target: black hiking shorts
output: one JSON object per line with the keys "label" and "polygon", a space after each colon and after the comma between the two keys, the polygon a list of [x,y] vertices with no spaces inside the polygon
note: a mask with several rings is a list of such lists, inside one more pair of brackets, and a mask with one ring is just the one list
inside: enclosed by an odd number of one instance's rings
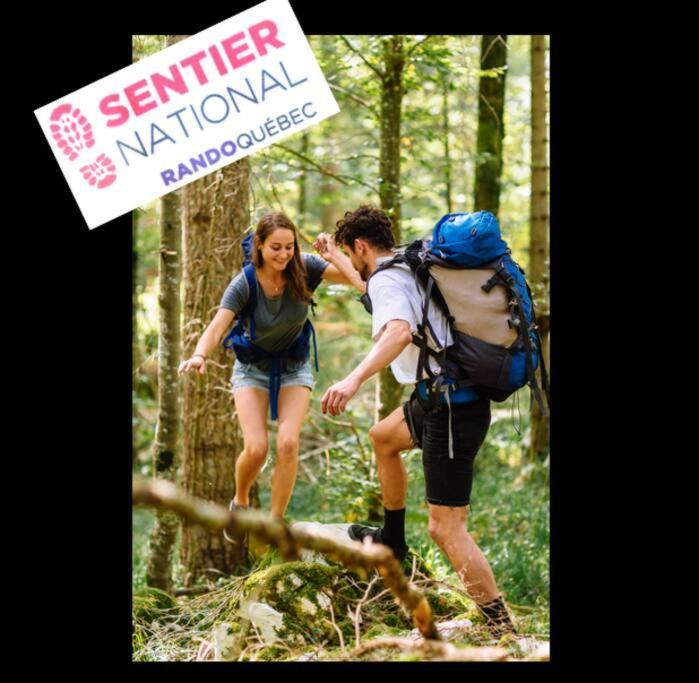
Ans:
{"label": "black hiking shorts", "polygon": [[414,443],[421,449],[426,489],[426,499],[430,504],[457,507],[469,505],[473,479],[473,462],[486,436],[491,421],[490,400],[483,398],[451,406],[451,428],[453,444],[453,459],[449,453],[449,407],[444,403],[435,412],[415,391],[403,406],[404,415]]}

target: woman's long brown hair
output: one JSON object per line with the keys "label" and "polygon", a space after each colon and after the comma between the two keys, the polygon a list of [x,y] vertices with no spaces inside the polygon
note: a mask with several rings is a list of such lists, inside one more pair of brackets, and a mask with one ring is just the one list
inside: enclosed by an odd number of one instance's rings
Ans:
{"label": "woman's long brown hair", "polygon": [[253,257],[253,263],[256,268],[262,267],[263,261],[261,247],[272,232],[280,228],[292,231],[294,238],[294,248],[293,257],[286,266],[284,271],[291,296],[294,300],[305,303],[310,303],[312,296],[307,284],[307,273],[304,261],[302,257],[296,229],[293,223],[284,213],[274,212],[263,216],[257,225]]}

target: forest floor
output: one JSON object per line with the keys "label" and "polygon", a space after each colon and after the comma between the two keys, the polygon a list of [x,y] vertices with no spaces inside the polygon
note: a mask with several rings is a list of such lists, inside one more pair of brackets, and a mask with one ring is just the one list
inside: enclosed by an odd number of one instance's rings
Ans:
{"label": "forest floor", "polygon": [[[469,529],[490,563],[515,620],[519,634],[541,641],[549,641],[549,461],[526,461],[526,417],[517,429],[507,410],[495,412],[487,440],[476,460]],[[145,588],[148,540],[153,518],[151,510],[135,508],[133,518],[134,659],[150,661],[222,658],[220,642],[234,633],[222,634],[221,627],[250,623],[240,616],[246,581],[256,581],[280,561],[273,551],[260,550],[240,577],[223,577],[208,586],[212,590],[204,595],[173,598]],[[247,645],[234,651],[235,658],[256,660],[307,659],[422,659],[424,655],[402,649],[374,650],[351,657],[353,647],[377,637],[410,638],[413,625],[377,577],[359,577],[343,571],[340,578],[346,598],[332,628],[291,647],[288,642],[266,645],[256,629],[245,635]],[[380,521],[379,491],[364,430],[352,430],[346,438],[334,438],[335,446],[307,448],[287,516],[288,522],[311,521],[327,524]],[[410,479],[406,519],[406,536],[413,553],[404,568],[427,594],[438,622],[452,627],[449,638],[457,647],[505,645],[514,656],[524,655],[513,642],[493,642],[445,556],[429,537],[420,451],[412,451],[404,456]],[[269,507],[269,482],[273,461],[271,457],[259,478],[262,509]],[[290,567],[305,583],[312,583],[306,563],[290,563]],[[175,588],[181,588],[182,568],[175,563]],[[312,411],[311,421],[322,419]],[[358,605],[362,616],[355,617]]]}

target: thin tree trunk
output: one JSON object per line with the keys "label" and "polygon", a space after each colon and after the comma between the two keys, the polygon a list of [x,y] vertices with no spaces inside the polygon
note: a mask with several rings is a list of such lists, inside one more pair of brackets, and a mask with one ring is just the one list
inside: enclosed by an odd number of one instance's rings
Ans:
{"label": "thin tree trunk", "polygon": [[[177,454],[180,420],[180,400],[177,373],[180,360],[181,326],[181,309],[180,292],[182,273],[182,239],[179,192],[171,192],[160,199],[160,211],[159,310],[158,367],[158,418],[154,447],[154,476],[175,482],[179,460]],[[172,587],[172,554],[179,525],[177,516],[166,510],[157,510],[150,538],[149,556],[146,577],[147,584],[169,592]],[[167,35],[165,41],[166,47],[174,44],[187,36]]]}
{"label": "thin tree trunk", "polygon": [[[132,387],[136,374],[136,370],[140,364],[140,353],[137,322],[137,313],[139,304],[137,287],[138,261],[137,245],[139,216],[137,208],[132,211]],[[136,464],[136,448],[132,447],[132,466]]]}
{"label": "thin tree trunk", "polygon": [[[341,214],[341,210],[337,198],[337,194],[340,189],[340,183],[330,175],[323,175],[318,198],[321,208],[320,224],[323,232],[333,233]],[[327,154],[328,162],[322,165],[329,173],[337,175],[340,170],[339,164],[334,160],[337,156],[333,140],[331,136],[324,141],[328,146]],[[323,62],[327,62],[332,56],[334,51],[334,39],[330,36],[320,36],[320,53]]]}
{"label": "thin tree trunk", "polygon": [[[177,192],[172,192],[161,198],[159,287],[158,404],[158,418],[154,448],[154,476],[175,482],[179,461],[177,454],[180,420],[179,390],[177,372],[180,361],[180,330],[181,241],[181,227],[179,198]],[[146,581],[148,585],[170,592],[172,584],[172,553],[179,524],[179,518],[168,510],[157,510],[151,536]]]}
{"label": "thin tree trunk", "polygon": [[[506,71],[495,77],[480,76],[479,81],[479,98],[476,170],[474,197],[474,210],[489,210],[497,216],[499,209],[502,165],[502,144],[504,136],[503,118]],[[481,45],[481,70],[488,70],[498,67],[507,67],[507,50],[506,35],[483,35]]]}
{"label": "thin tree trunk", "polygon": [[[535,305],[545,361],[548,368],[548,343],[549,321],[548,290],[548,268],[547,264],[549,219],[548,200],[548,175],[546,115],[547,108],[546,85],[546,36],[531,36],[531,99],[532,103],[531,142],[531,178],[530,253],[529,280],[535,300]],[[549,442],[549,420],[542,416],[536,401],[532,407],[530,454],[530,458],[545,457],[548,452]]]}
{"label": "thin tree trunk", "polygon": [[[320,199],[322,207],[321,212],[321,227],[324,232],[333,233],[341,214],[340,206],[337,200],[337,194],[340,189],[340,184],[336,179],[326,174],[323,178],[320,191]],[[324,165],[329,172],[336,175],[340,170],[339,164],[334,161],[330,161]],[[330,156],[333,157],[332,151]]]}
{"label": "thin tree trunk", "polygon": [[[401,109],[404,92],[403,77],[405,58],[403,36],[395,35],[382,39],[382,74],[380,105],[380,173],[379,188],[381,208],[388,214],[392,221],[392,233],[397,244],[401,242],[400,148],[401,128]],[[403,387],[395,379],[389,368],[385,368],[380,375],[380,403],[379,414],[382,419],[392,412],[401,402]]]}
{"label": "thin tree trunk", "polygon": [[[306,224],[307,198],[307,175],[304,166],[299,174],[298,183],[298,190],[299,194],[298,201],[298,213],[297,224],[302,227]],[[309,139],[309,131],[304,131],[301,138],[301,147],[300,152],[304,157],[308,157]]]}
{"label": "thin tree trunk", "polygon": [[444,155],[444,174],[445,190],[446,210],[447,214],[452,212],[452,182],[451,177],[452,167],[450,155],[449,136],[449,101],[448,103],[449,83],[445,77],[442,84],[443,89],[442,94],[442,132]]}
{"label": "thin tree trunk", "polygon": [[[183,222],[185,245],[184,357],[190,357],[203,331],[212,319],[224,290],[233,275],[240,270],[242,259],[241,237],[248,225],[250,168],[248,158],[230,164],[183,188]],[[185,490],[194,495],[227,506],[234,495],[235,479],[235,462],[242,448],[242,435],[237,421],[234,417],[234,405],[230,389],[231,355],[219,344],[211,355],[205,375],[191,374],[184,380],[183,482]],[[201,576],[212,576],[212,572],[232,573],[242,564],[247,554],[243,544],[229,544],[221,535],[211,536],[185,523],[182,530],[181,556],[184,567],[186,586]]]}
{"label": "thin tree trunk", "polygon": [[137,313],[139,308],[137,287],[138,281],[138,253],[137,249],[139,222],[139,209],[132,210],[132,373],[136,371],[141,362],[141,358],[139,342],[137,330]]}

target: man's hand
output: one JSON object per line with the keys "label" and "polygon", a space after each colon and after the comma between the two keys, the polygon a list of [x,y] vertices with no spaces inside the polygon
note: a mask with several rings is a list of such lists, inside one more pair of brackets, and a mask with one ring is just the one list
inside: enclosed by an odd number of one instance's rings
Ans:
{"label": "man's hand", "polygon": [[329,262],[333,261],[339,252],[338,248],[332,235],[328,233],[321,233],[313,244],[313,246],[320,255]]}
{"label": "man's hand", "polygon": [[343,380],[333,385],[326,391],[321,400],[321,407],[324,414],[328,412],[332,415],[340,415],[345,409],[348,402],[356,393],[361,385],[376,373],[396,359],[399,355],[412,341],[412,336],[409,322],[402,319],[389,320],[384,327],[376,344],[356,368]]}
{"label": "man's hand", "polygon": [[360,382],[350,375],[344,379],[328,388],[321,400],[321,407],[323,414],[329,412],[332,416],[337,416],[344,412],[348,402],[356,393],[360,386]]}

